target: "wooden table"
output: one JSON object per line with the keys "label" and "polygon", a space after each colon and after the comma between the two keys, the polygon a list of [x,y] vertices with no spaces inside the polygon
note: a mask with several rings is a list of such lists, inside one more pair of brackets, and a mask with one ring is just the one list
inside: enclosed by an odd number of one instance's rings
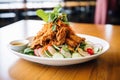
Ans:
{"label": "wooden table", "polygon": [[34,35],[40,30],[42,26],[41,21],[37,20],[22,20],[4,27],[2,28],[0,28],[0,80],[120,80],[120,49],[120,26],[108,25],[100,25],[88,24],[74,23],[70,23],[73,30],[77,33],[87,34],[90,35],[98,37],[104,39],[110,43],[110,49],[102,55],[96,59],[91,61],[80,64],[68,66],[63,66],[59,67],[53,66],[48,66],[40,64],[27,61],[20,58],[9,51],[7,46],[10,41],[17,39],[23,39],[29,36],[33,36]]}

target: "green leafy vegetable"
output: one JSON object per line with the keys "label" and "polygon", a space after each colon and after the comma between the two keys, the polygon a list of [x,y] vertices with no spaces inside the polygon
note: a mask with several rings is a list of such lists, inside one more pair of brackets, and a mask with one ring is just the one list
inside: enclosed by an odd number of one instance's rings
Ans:
{"label": "green leafy vegetable", "polygon": [[68,14],[62,13],[63,18],[62,16],[62,21],[67,22],[68,22],[67,15]]}
{"label": "green leafy vegetable", "polygon": [[53,13],[59,13],[62,7],[63,6],[59,5],[57,6],[53,9]]}
{"label": "green leafy vegetable", "polygon": [[68,23],[67,14],[64,13],[60,13],[60,11],[62,7],[63,6],[59,5],[57,6],[53,9],[54,10],[50,12],[46,12],[41,9],[37,10],[36,12],[37,16],[39,16],[43,21],[48,22],[53,22],[54,25],[52,26],[52,30],[55,31],[57,26],[56,23],[57,20],[59,19],[65,23],[66,24],[70,24]]}
{"label": "green leafy vegetable", "polygon": [[48,22],[54,22],[55,20],[58,16],[58,15],[53,14],[55,13],[49,13]]}
{"label": "green leafy vegetable", "polygon": [[48,22],[52,22],[57,18],[59,13],[61,9],[61,5],[59,5],[55,7],[52,12],[48,12],[48,13],[44,11],[41,9],[37,10],[36,12],[37,16],[41,18],[42,19],[44,20],[42,21]]}
{"label": "green leafy vegetable", "polygon": [[33,50],[30,48],[26,48],[24,51],[25,54],[34,55],[34,50]]}
{"label": "green leafy vegetable", "polygon": [[62,48],[64,51],[69,52],[69,50],[67,45],[63,45]]}
{"label": "green leafy vegetable", "polygon": [[56,25],[53,25],[52,27],[52,31],[55,31],[56,29]]}
{"label": "green leafy vegetable", "polygon": [[80,44],[80,48],[84,49],[86,45],[86,44],[87,43],[83,42],[81,43]]}
{"label": "green leafy vegetable", "polygon": [[[38,16],[46,22],[52,22],[57,18],[58,18],[60,14],[59,15],[61,8],[62,10],[62,6],[60,5],[59,5],[55,7],[52,12],[46,12],[41,9],[37,10],[36,12],[37,16]],[[62,14],[63,18],[63,22],[64,20],[65,22],[68,21],[65,13]]]}
{"label": "green leafy vegetable", "polygon": [[47,13],[41,9],[40,9],[36,11],[37,16],[41,18],[46,22],[48,22],[49,14],[50,13]]}

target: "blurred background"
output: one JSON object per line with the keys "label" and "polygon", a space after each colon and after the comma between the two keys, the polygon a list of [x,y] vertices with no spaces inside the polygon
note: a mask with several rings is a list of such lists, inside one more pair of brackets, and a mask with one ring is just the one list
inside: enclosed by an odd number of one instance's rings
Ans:
{"label": "blurred background", "polygon": [[4,27],[4,26],[20,20],[26,19],[30,19],[39,20],[41,19],[37,17],[35,11],[38,9],[42,9],[47,11],[51,11],[56,5],[61,4],[63,7],[62,11],[67,13],[68,14],[68,18],[70,22],[88,23],[97,24],[109,24],[120,25],[120,0],[0,0],[0,27]]}

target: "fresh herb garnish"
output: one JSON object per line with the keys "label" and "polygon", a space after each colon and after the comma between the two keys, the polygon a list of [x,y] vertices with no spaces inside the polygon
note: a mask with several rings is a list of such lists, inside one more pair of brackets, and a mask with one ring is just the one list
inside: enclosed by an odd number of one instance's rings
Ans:
{"label": "fresh herb garnish", "polygon": [[60,13],[60,10],[63,8],[61,7],[63,6],[59,5],[57,6],[53,9],[54,10],[50,12],[46,12],[41,9],[37,10],[36,12],[37,16],[41,18],[42,19],[44,20],[42,21],[49,22],[55,22],[53,21],[57,19],[55,18],[59,18],[59,16],[61,16],[61,20],[64,22],[68,22],[67,16],[68,15],[64,13]]}
{"label": "fresh herb garnish", "polygon": [[62,21],[64,22],[68,22],[67,15],[66,13],[62,13]]}
{"label": "fresh herb garnish", "polygon": [[49,13],[47,13],[41,9],[40,9],[36,11],[37,16],[41,18],[43,21],[48,22]]}
{"label": "fresh herb garnish", "polygon": [[52,30],[55,31],[57,26],[56,23],[57,20],[59,19],[65,23],[66,24],[70,24],[68,23],[67,14],[63,13],[60,13],[60,10],[63,8],[61,7],[63,6],[59,5],[57,6],[53,9],[54,10],[50,12],[46,12],[41,9],[37,10],[36,13],[38,17],[39,17],[44,21],[48,23],[49,22],[53,22]]}
{"label": "fresh herb garnish", "polygon": [[60,11],[62,7],[63,6],[60,5],[56,6],[53,10],[54,13],[58,14]]}
{"label": "fresh herb garnish", "polygon": [[62,7],[60,6],[62,5],[59,5],[55,7],[52,12],[46,12],[41,9],[40,9],[36,11],[37,16],[41,18],[43,21],[48,22],[52,22],[57,18],[58,18],[59,13]]}
{"label": "fresh herb garnish", "polygon": [[52,27],[52,31],[55,31],[57,26],[54,24]]}

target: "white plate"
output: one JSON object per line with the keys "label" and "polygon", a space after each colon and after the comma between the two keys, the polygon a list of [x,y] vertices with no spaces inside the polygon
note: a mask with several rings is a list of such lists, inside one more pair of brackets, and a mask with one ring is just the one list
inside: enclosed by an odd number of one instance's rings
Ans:
{"label": "white plate", "polygon": [[16,55],[26,60],[39,63],[47,65],[58,66],[70,65],[75,64],[82,63],[88,61],[89,61],[96,58],[102,54],[106,52],[104,51],[107,51],[109,48],[109,43],[102,39],[88,35],[82,34],[77,34],[78,36],[86,38],[86,40],[90,41],[96,44],[97,43],[101,44],[103,47],[103,48],[102,52],[97,54],[85,57],[75,58],[68,58],[60,59],[46,58],[42,57],[32,56],[24,54],[22,54],[13,50],[10,49],[10,51],[11,51]]}

